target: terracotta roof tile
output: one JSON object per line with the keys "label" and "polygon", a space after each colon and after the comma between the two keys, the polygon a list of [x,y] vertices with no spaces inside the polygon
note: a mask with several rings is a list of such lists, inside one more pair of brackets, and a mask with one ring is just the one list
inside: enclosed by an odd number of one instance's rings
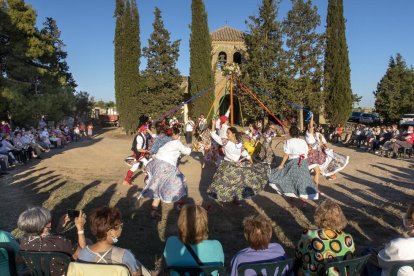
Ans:
{"label": "terracotta roof tile", "polygon": [[236,29],[232,28],[228,26],[224,26],[224,27],[218,29],[210,33],[213,42],[214,41],[239,41],[244,42],[244,34],[240,31]]}

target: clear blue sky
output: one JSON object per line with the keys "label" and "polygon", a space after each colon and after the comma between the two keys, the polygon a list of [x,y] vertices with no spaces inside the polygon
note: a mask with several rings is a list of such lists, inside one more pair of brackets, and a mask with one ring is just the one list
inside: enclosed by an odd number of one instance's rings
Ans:
{"label": "clear blue sky", "polygon": [[[386,71],[389,57],[399,52],[405,59],[408,65],[414,65],[414,35],[413,31],[414,21],[413,13],[414,9],[414,0],[344,0],[347,38],[351,68],[351,79],[353,91],[364,97],[360,106],[369,107],[374,105],[374,99],[372,93],[376,88],[377,83]],[[68,54],[68,63],[78,85],[78,90],[86,91],[97,99],[114,100],[114,52],[113,43],[115,23],[113,16],[115,4],[115,0],[26,0],[26,3],[31,4],[38,14],[38,27],[42,24],[46,17],[53,17],[57,22],[62,34],[62,38],[65,43]],[[171,33],[173,39],[181,39],[180,54],[177,66],[183,75],[188,75],[189,69],[189,41],[191,17],[191,0],[137,0],[140,19],[140,29],[141,47],[145,46],[152,29],[154,7],[158,6],[161,10],[165,25]],[[251,15],[257,14],[261,0],[205,0],[210,32],[226,24],[242,31],[247,31],[245,20]],[[321,20],[320,32],[324,30],[326,24],[327,0],[314,0],[313,3],[317,5]],[[290,0],[282,0],[278,16],[279,21],[285,17],[291,5]],[[142,59],[140,69],[145,69],[146,63]]]}

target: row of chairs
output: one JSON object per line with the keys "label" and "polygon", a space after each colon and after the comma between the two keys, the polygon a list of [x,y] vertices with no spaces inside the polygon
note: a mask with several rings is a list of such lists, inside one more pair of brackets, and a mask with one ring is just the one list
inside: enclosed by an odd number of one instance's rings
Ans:
{"label": "row of chairs", "polygon": [[[67,276],[81,276],[86,275],[90,276],[115,275],[130,275],[127,267],[123,265],[113,264],[101,264],[77,262],[71,262],[71,257],[65,253],[57,252],[20,251],[22,257],[34,276],[50,276],[51,264],[58,262],[63,265]],[[325,262],[318,267],[318,275],[327,275],[329,268],[335,268],[339,275],[344,276],[355,276],[360,275],[370,256],[370,254],[362,257],[356,258],[350,260],[333,262]],[[254,263],[241,265],[238,269],[238,275],[244,275],[247,270],[254,270],[256,275],[273,275],[280,276],[294,265],[294,259],[289,259],[270,263]],[[226,275],[226,270],[224,266],[220,265],[207,265],[209,266],[187,267],[167,267],[168,276],[176,273],[182,276],[217,275]],[[0,249],[7,251],[10,276],[17,276],[15,257],[14,249],[6,243],[0,243]],[[390,275],[397,276],[399,269],[404,266],[410,266],[414,268],[414,261],[399,261],[394,263]]]}

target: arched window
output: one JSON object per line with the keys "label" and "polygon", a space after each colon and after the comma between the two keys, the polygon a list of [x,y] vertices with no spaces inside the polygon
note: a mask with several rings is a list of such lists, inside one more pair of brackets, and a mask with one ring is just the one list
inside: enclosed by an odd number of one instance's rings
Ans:
{"label": "arched window", "polygon": [[227,62],[227,54],[224,52],[220,52],[218,55],[218,60],[217,65],[218,69],[222,70],[222,69]]}
{"label": "arched window", "polygon": [[233,55],[233,62],[239,64],[241,64],[242,60],[242,56],[239,52],[235,52]]}

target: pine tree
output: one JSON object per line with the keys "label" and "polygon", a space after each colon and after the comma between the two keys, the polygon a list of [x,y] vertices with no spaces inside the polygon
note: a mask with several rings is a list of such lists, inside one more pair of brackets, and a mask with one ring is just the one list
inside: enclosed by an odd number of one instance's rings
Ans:
{"label": "pine tree", "polygon": [[324,80],[323,85],[325,97],[325,104],[324,109],[330,122],[334,124],[346,122],[352,110],[352,96],[350,76],[350,67],[348,55],[348,48],[345,33],[345,20],[343,14],[343,0],[329,0],[328,5],[325,54],[324,67]]}
{"label": "pine tree", "polygon": [[30,124],[39,119],[41,115],[46,114],[50,120],[60,121],[64,115],[70,115],[73,111],[75,83],[64,60],[67,55],[63,48],[64,44],[60,37],[60,33],[56,23],[53,19],[49,19],[43,30],[39,32],[36,27],[36,12],[22,0],[8,0],[6,5],[2,5],[0,13],[0,33],[5,40],[1,40],[1,54],[0,94],[1,102],[0,107],[1,117],[7,117],[18,124]]}
{"label": "pine tree", "polygon": [[183,91],[180,87],[181,81],[180,71],[176,68],[176,63],[179,56],[179,50],[180,40],[170,42],[170,33],[165,29],[160,10],[156,7],[154,13],[155,17],[153,25],[154,30],[148,41],[148,46],[143,49],[144,55],[147,60],[147,67],[143,74],[146,84],[146,92],[143,98],[143,110],[146,114],[155,118],[179,104],[183,101]]}
{"label": "pine tree", "polygon": [[405,113],[411,113],[414,108],[414,72],[412,68],[408,68],[405,61],[401,55],[397,54],[395,58],[391,57],[389,61],[388,68],[385,74],[377,85],[377,89],[373,92],[375,96],[375,105],[376,111],[382,115],[388,121],[397,121],[401,115]]}
{"label": "pine tree", "polygon": [[[273,98],[259,94],[258,95],[268,108],[275,112],[280,105],[281,101],[279,100],[283,89],[283,72],[282,58],[283,54],[282,43],[282,35],[280,23],[276,20],[279,2],[272,0],[263,0],[260,8],[258,16],[250,16],[249,21],[245,21],[250,31],[245,35],[246,49],[246,61],[241,66],[244,82],[248,83],[251,88],[257,87],[272,94]],[[243,108],[243,113],[248,117],[255,117],[262,111],[259,105],[247,95],[241,93],[240,96]]]}
{"label": "pine tree", "polygon": [[192,0],[192,17],[190,43],[190,76],[189,87],[190,95],[192,96],[211,87],[211,89],[193,102],[191,110],[195,117],[202,113],[207,114],[210,104],[213,99],[214,83],[214,79],[212,70],[211,57],[212,48],[211,43],[211,39],[208,28],[207,14],[204,5],[203,0]]}
{"label": "pine tree", "polygon": [[115,40],[115,89],[117,106],[120,116],[120,123],[127,133],[133,132],[137,126],[140,109],[142,102],[140,96],[142,89],[142,80],[139,74],[139,61],[141,53],[139,35],[139,18],[137,6],[135,0],[117,0],[115,14],[116,19]]}
{"label": "pine tree", "polygon": [[318,14],[317,7],[313,5],[311,0],[292,0],[292,7],[283,23],[283,31],[286,36],[286,45],[288,49],[286,53],[289,65],[288,72],[289,76],[294,82],[293,93],[289,100],[296,102],[308,107],[315,112],[318,112],[320,107],[322,74],[323,42],[322,35],[317,33],[316,29],[320,24],[320,17]]}

